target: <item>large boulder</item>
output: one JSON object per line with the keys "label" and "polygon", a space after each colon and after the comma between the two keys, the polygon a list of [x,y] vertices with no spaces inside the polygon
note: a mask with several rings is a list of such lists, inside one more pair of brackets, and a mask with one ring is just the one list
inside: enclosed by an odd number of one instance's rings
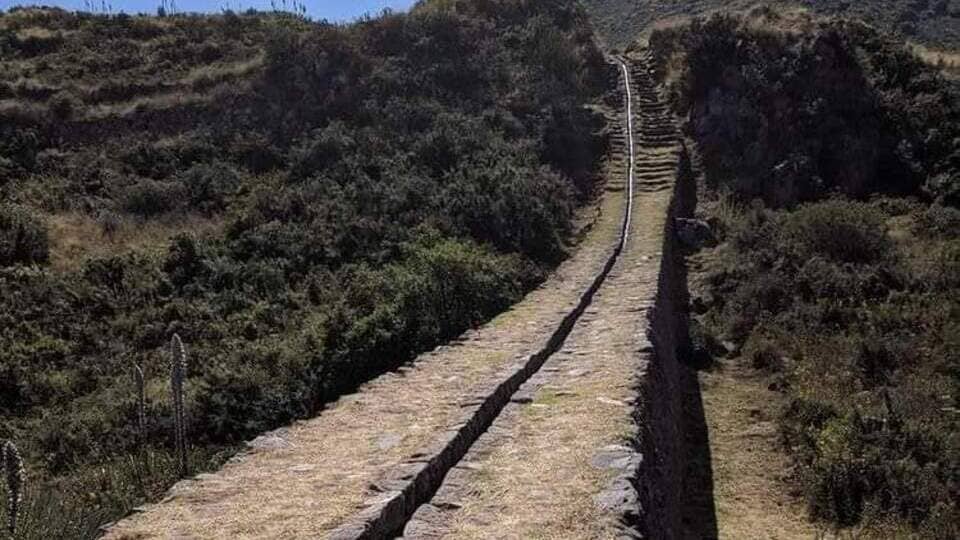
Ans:
{"label": "large boulder", "polygon": [[675,227],[678,238],[685,246],[694,249],[699,249],[716,244],[716,239],[709,224],[702,220],[683,218],[675,218]]}

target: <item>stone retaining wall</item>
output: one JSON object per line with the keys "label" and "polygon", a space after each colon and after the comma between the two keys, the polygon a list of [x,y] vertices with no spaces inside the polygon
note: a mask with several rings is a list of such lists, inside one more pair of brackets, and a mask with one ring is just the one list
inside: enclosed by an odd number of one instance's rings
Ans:
{"label": "stone retaining wall", "polygon": [[648,338],[653,350],[642,352],[649,356],[646,370],[638,375],[639,397],[634,417],[640,428],[636,448],[643,455],[632,481],[637,494],[638,510],[634,515],[624,517],[645,538],[679,538],[682,532],[680,516],[684,469],[683,426],[683,404],[684,390],[681,386],[681,353],[688,338],[688,297],[686,271],[674,225],[676,218],[689,217],[694,207],[696,189],[688,152],[682,148],[672,200],[664,222],[664,241],[655,304],[649,315]]}

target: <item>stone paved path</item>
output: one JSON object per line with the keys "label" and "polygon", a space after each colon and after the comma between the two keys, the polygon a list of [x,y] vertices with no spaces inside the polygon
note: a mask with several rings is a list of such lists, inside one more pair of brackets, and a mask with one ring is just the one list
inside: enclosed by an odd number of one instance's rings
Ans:
{"label": "stone paved path", "polygon": [[459,465],[450,472],[430,504],[422,506],[405,529],[405,539],[560,539],[615,538],[622,533],[620,491],[610,489],[624,469],[639,465],[624,463],[634,458],[629,447],[636,440],[638,428],[634,416],[638,379],[652,359],[652,347],[647,337],[648,314],[656,295],[667,209],[671,202],[680,146],[676,130],[647,73],[638,68],[633,70],[635,125],[639,125],[633,217],[625,249],[585,315],[577,323],[560,352],[551,357],[537,375],[531,378]]}
{"label": "stone paved path", "polygon": [[[395,469],[414,458],[461,418],[461,410],[497,382],[503,370],[541,347],[601,269],[618,240],[625,205],[623,139],[620,135],[608,163],[607,191],[600,203],[598,218],[573,256],[543,285],[510,310],[479,329],[465,334],[453,343],[421,356],[409,367],[380,377],[362,386],[357,393],[342,398],[317,417],[260,437],[251,450],[238,456],[219,471],[179,483],[162,502],[148,507],[109,528],[105,538],[317,538],[326,536],[376,499],[384,488],[379,484]],[[620,115],[611,113],[612,122]]]}

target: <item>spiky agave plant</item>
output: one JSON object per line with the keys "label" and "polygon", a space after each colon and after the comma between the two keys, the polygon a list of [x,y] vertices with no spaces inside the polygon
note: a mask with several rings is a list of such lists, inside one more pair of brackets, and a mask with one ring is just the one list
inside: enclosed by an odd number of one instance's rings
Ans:
{"label": "spiky agave plant", "polygon": [[185,476],[188,472],[186,432],[184,402],[184,385],[187,367],[186,353],[180,335],[174,334],[171,341],[171,387],[173,396],[174,414],[175,444],[179,467],[180,476]]}
{"label": "spiky agave plant", "polygon": [[23,497],[23,491],[25,484],[25,472],[22,459],[16,446],[12,441],[7,441],[4,445],[2,451],[2,461],[8,496],[7,504],[8,528],[11,538],[15,535]]}

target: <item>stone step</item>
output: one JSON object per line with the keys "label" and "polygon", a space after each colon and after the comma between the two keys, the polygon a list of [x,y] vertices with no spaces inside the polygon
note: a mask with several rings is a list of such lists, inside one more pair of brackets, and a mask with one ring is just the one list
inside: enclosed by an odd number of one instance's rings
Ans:
{"label": "stone step", "polygon": [[644,141],[652,142],[659,141],[679,141],[679,138],[676,134],[665,133],[661,134],[648,134],[640,137],[639,140]]}
{"label": "stone step", "polygon": [[639,142],[636,144],[640,147],[650,149],[660,149],[678,146],[677,143],[651,142]]}

